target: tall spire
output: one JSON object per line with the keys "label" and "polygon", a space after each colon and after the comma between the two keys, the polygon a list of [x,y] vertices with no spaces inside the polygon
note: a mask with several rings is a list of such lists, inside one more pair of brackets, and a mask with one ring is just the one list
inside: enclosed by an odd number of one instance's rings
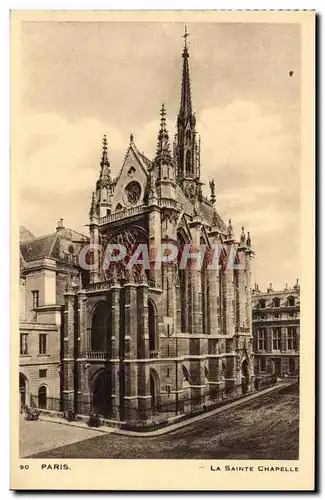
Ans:
{"label": "tall spire", "polygon": [[198,141],[196,130],[196,118],[192,108],[191,91],[189,65],[189,56],[188,43],[187,39],[189,35],[186,26],[183,37],[185,41],[182,55],[183,63],[182,74],[181,93],[180,108],[177,121],[177,133],[175,137],[175,161],[177,165],[177,183],[181,186],[184,193],[193,203],[196,198],[201,198],[200,167],[200,148]]}
{"label": "tall spire", "polygon": [[105,134],[103,137],[103,145],[102,156],[100,164],[101,168],[100,177],[100,181],[104,184],[110,184],[112,180],[111,178],[111,174],[110,163],[108,159],[107,150],[107,139]]}
{"label": "tall spire", "polygon": [[172,161],[172,156],[170,147],[169,138],[168,132],[166,126],[166,108],[163,102],[162,104],[160,114],[161,118],[160,122],[160,126],[158,134],[157,148],[156,153],[156,160],[161,160],[163,159],[169,163]]}
{"label": "tall spire", "polygon": [[180,111],[179,115],[185,118],[191,115],[192,113],[191,90],[190,86],[189,59],[189,54],[187,38],[188,38],[189,34],[187,31],[187,27],[185,25],[185,31],[183,36],[184,40],[184,45],[182,57],[183,57],[182,87],[181,88],[181,98]]}

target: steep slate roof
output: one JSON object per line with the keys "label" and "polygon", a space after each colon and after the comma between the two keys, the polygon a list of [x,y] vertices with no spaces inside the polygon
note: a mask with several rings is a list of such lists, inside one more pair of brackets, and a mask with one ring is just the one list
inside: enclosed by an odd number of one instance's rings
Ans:
{"label": "steep slate roof", "polygon": [[56,259],[60,259],[60,240],[63,239],[74,241],[82,241],[87,242],[88,238],[80,233],[69,229],[62,229],[61,231],[44,236],[39,237],[32,240],[19,242],[22,255],[25,261],[30,261],[50,257]]}
{"label": "steep slate roof", "polygon": [[227,230],[227,228],[225,224],[218,213],[217,213],[212,205],[207,200],[203,198],[203,200],[200,204],[199,211],[203,217],[209,225],[212,225],[212,221],[214,216],[216,215],[218,227],[222,232]]}
{"label": "steep slate roof", "polygon": [[[208,225],[212,226],[213,219],[215,210],[213,206],[209,202],[209,201],[204,198],[200,203],[198,209],[199,214],[204,220]],[[176,186],[176,193],[177,199],[182,206],[184,211],[189,215],[193,215],[194,210],[194,206],[192,202],[186,197],[183,191],[180,186]],[[218,228],[221,232],[225,232],[227,228],[220,216],[216,213],[217,220],[218,224]]]}
{"label": "steep slate roof", "polygon": [[25,260],[26,261],[30,261],[42,258],[51,256],[51,251],[57,236],[57,232],[49,235],[36,238],[34,240],[23,242],[21,242],[20,246],[22,254]]}

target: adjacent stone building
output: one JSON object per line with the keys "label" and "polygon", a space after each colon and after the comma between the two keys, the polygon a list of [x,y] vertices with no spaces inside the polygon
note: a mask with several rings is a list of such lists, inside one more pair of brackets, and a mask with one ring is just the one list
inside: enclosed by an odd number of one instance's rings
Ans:
{"label": "adjacent stone building", "polygon": [[266,373],[270,374],[275,373],[279,378],[291,375],[297,376],[299,373],[300,303],[300,287],[297,279],[297,283],[292,287],[285,286],[283,290],[273,290],[271,283],[266,293],[260,291],[258,285],[255,284],[252,295],[253,319],[254,349],[255,355],[255,374],[261,375]]}
{"label": "adjacent stone building", "polygon": [[[65,408],[72,407],[79,413],[87,414],[92,409],[108,419],[118,422],[152,422],[172,409],[177,414],[191,411],[192,406],[199,408],[226,395],[230,396],[254,389],[254,371],[251,308],[251,276],[250,263],[252,252],[250,235],[242,231],[239,239],[235,238],[231,222],[226,225],[216,211],[214,181],[210,182],[211,198],[206,198],[202,193],[201,170],[201,145],[197,134],[191,96],[188,45],[184,43],[180,107],[177,119],[177,132],[172,149],[166,127],[166,109],[162,105],[156,156],[152,161],[139,151],[131,134],[124,161],[117,178],[112,179],[107,140],[104,136],[99,178],[93,193],[89,216],[90,243],[98,245],[91,253],[91,268],[88,281],[69,286],[65,295],[63,350],[63,395]],[[188,244],[193,250],[203,243],[209,250],[215,244],[223,244],[221,269],[209,269],[206,258],[199,269],[189,263],[184,270],[176,260],[155,267],[157,247],[165,243],[173,243],[181,249]],[[104,270],[102,249],[109,244],[122,244],[131,255],[138,244],[149,246],[150,270],[137,265],[130,270],[126,268],[126,262],[112,263]],[[226,268],[227,259],[233,250],[238,269]]]}
{"label": "adjacent stone building", "polygon": [[78,255],[80,248],[88,242],[88,238],[74,231],[63,228],[63,221],[60,220],[55,232],[46,236],[36,237],[25,228],[21,227],[20,236],[20,340],[19,375],[20,406],[35,404],[43,408],[60,409],[62,372],[61,367],[61,347],[63,336],[63,324],[64,294],[68,283],[79,278]]}

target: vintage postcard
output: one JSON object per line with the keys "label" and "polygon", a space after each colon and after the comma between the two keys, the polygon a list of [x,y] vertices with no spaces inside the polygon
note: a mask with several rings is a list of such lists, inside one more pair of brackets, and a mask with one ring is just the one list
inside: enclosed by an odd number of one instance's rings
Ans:
{"label": "vintage postcard", "polygon": [[314,264],[314,68],[315,12],[309,11],[15,11],[11,12],[11,246],[12,250],[11,413],[11,488],[16,490],[314,490],[314,375],[315,371]]}

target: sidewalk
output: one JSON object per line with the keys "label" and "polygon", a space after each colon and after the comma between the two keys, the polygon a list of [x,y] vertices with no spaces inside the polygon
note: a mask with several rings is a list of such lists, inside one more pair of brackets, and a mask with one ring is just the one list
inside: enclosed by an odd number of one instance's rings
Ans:
{"label": "sidewalk", "polygon": [[245,397],[227,404],[223,406],[207,412],[167,426],[157,430],[145,432],[132,431],[119,429],[112,427],[104,426],[97,428],[88,427],[86,423],[82,422],[69,422],[62,418],[62,419],[40,415],[40,420],[58,424],[81,428],[94,431],[97,433],[100,432],[106,434],[117,434],[135,437],[153,437],[163,435],[174,431],[202,420],[210,416],[220,413],[237,406],[242,405],[249,401],[292,384],[294,382],[289,382],[280,382],[271,387],[253,393]]}

